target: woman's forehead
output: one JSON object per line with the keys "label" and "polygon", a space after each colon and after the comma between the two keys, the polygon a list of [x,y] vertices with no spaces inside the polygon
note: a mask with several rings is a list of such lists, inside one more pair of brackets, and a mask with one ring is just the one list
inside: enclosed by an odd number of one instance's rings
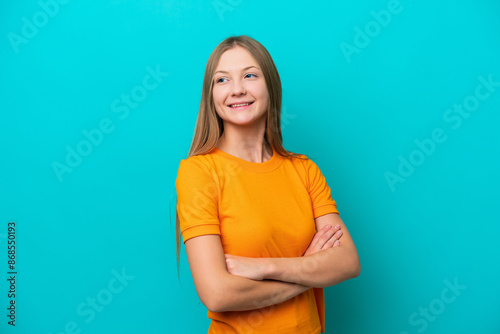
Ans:
{"label": "woman's forehead", "polygon": [[260,70],[260,68],[257,62],[253,56],[245,49],[241,47],[235,47],[228,50],[223,53],[220,58],[217,66],[215,71],[226,72],[231,72],[244,70],[250,67],[255,67]]}

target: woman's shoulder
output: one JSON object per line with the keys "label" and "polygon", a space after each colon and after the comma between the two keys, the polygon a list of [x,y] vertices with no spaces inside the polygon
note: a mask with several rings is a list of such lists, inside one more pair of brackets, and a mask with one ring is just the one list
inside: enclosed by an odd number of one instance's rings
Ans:
{"label": "woman's shoulder", "polygon": [[288,159],[293,163],[302,165],[306,163],[310,160],[308,156],[306,154],[293,152],[288,150],[286,154],[282,154],[283,157]]}
{"label": "woman's shoulder", "polygon": [[186,158],[180,160],[179,167],[179,171],[183,170],[189,173],[194,174],[212,175],[212,177],[217,177],[221,170],[224,170],[229,168],[236,169],[232,166],[228,167],[227,164],[235,164],[230,161],[226,159],[218,159],[214,148],[213,148],[205,152],[197,153]]}
{"label": "woman's shoulder", "polygon": [[289,153],[293,153],[293,155],[289,156],[289,158],[291,162],[295,167],[298,171],[308,174],[312,172],[315,172],[319,168],[315,161],[316,160],[314,156],[304,154],[300,153],[294,153],[289,151]]}
{"label": "woman's shoulder", "polygon": [[189,166],[198,167],[207,170],[213,167],[213,158],[211,154],[210,153],[206,153],[204,154],[196,154],[180,160],[180,166]]}

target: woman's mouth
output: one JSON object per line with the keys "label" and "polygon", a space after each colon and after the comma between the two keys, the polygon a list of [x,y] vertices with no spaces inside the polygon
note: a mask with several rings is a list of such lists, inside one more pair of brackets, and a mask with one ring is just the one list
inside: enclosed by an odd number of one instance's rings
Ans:
{"label": "woman's mouth", "polygon": [[239,103],[228,105],[231,109],[238,110],[242,110],[247,108],[255,102],[253,101],[251,102]]}

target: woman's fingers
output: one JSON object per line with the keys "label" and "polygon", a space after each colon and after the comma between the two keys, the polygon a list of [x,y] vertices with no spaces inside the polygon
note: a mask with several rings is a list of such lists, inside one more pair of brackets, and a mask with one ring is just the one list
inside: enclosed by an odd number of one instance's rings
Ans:
{"label": "woman's fingers", "polygon": [[314,236],[309,246],[304,255],[307,255],[315,253],[321,250],[337,246],[341,243],[337,242],[342,235],[339,224],[333,227],[330,225],[328,225],[319,230]]}
{"label": "woman's fingers", "polygon": [[311,242],[309,247],[313,247],[317,244],[319,240],[327,231],[331,229],[331,225],[326,225],[328,226],[323,227],[320,231],[316,232]]}
{"label": "woman's fingers", "polygon": [[333,247],[333,246],[338,239],[342,236],[342,232],[339,225],[338,225],[333,228],[328,229],[320,238],[318,241],[318,246],[320,246],[320,250],[321,250]]}
{"label": "woman's fingers", "polygon": [[342,237],[343,233],[341,230],[338,230],[324,245],[321,250],[326,249],[340,245],[340,238]]}

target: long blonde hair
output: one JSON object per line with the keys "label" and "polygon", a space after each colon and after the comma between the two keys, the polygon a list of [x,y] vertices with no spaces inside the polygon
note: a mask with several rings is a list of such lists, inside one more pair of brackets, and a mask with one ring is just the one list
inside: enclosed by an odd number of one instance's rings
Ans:
{"label": "long blonde hair", "polygon": [[[245,35],[227,37],[212,52],[207,62],[203,81],[201,101],[192,142],[187,158],[197,155],[209,152],[216,144],[223,131],[223,121],[218,115],[215,109],[213,99],[213,81],[214,73],[221,57],[224,52],[237,46],[244,48],[252,55],[260,67],[264,77],[268,91],[269,99],[266,122],[266,128],[264,136],[265,144],[271,147],[280,155],[284,157],[288,157],[307,158],[307,156],[285,150],[282,143],[281,124],[281,113],[282,91],[281,81],[276,67],[273,60],[265,47],[260,43],[254,39]],[[180,258],[180,223],[176,209],[176,233],[177,267],[179,270]]]}

